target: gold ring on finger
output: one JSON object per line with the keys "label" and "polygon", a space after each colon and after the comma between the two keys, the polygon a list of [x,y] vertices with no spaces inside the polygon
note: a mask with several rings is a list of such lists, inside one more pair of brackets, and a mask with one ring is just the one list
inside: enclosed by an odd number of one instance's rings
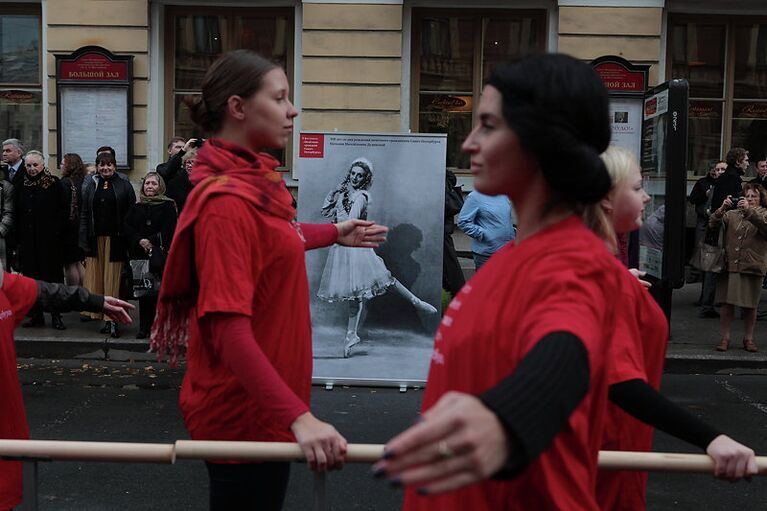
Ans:
{"label": "gold ring on finger", "polygon": [[448,446],[446,441],[442,441],[438,443],[437,451],[441,459],[449,459],[455,457],[455,452]]}

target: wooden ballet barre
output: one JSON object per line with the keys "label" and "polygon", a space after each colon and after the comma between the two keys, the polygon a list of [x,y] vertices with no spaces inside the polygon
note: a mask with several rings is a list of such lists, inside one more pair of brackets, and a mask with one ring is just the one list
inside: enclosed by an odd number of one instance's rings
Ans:
{"label": "wooden ballet barre", "polygon": [[[266,442],[203,441],[179,440],[172,444],[57,441],[47,440],[0,440],[0,457],[31,460],[113,462],[174,464],[179,459],[194,460],[279,461],[303,461],[304,455],[297,443]],[[599,467],[606,470],[633,470],[653,472],[685,472],[712,474],[715,463],[708,455],[700,454],[608,451],[601,451],[599,455]],[[379,444],[348,444],[346,463],[374,463],[382,457],[384,446]],[[767,456],[756,456],[759,475],[767,475]]]}
{"label": "wooden ballet barre", "polygon": [[174,444],[99,442],[38,440],[0,440],[0,457],[33,460],[114,462],[173,464],[175,461]]}

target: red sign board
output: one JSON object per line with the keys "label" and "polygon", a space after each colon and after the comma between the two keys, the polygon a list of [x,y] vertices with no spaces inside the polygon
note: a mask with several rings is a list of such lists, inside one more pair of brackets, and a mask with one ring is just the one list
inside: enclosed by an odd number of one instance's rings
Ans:
{"label": "red sign board", "polygon": [[301,134],[300,139],[300,157],[305,158],[324,158],[324,134]]}
{"label": "red sign board", "polygon": [[619,92],[644,92],[646,88],[645,72],[641,71],[632,71],[620,64],[615,62],[602,62],[594,66],[595,71],[600,75],[606,88],[610,91]]}
{"label": "red sign board", "polygon": [[122,81],[126,82],[129,80],[128,67],[128,63],[124,61],[114,61],[102,54],[94,52],[88,52],[78,56],[73,60],[61,60],[59,70],[59,79],[71,81]]}

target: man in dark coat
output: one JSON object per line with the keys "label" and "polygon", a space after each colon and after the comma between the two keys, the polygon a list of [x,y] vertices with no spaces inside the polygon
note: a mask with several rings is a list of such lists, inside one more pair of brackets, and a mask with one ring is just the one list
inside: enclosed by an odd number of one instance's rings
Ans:
{"label": "man in dark coat", "polygon": [[156,166],[156,170],[169,186],[171,180],[181,173],[184,155],[197,146],[197,139],[192,138],[187,141],[181,137],[173,137],[167,146],[168,160]]}
{"label": "man in dark coat", "polygon": [[749,160],[748,151],[739,147],[734,147],[728,151],[725,160],[727,164],[726,170],[718,179],[714,189],[711,201],[711,210],[714,211],[720,207],[728,195],[735,197],[740,197],[742,193],[742,177],[745,173],[749,165]]}
{"label": "man in dark coat", "polygon": [[454,216],[459,213],[464,202],[460,187],[456,186],[457,181],[456,177],[452,171],[446,169],[445,198],[444,235],[443,252],[443,272],[442,276],[443,288],[450,293],[451,297],[455,297],[465,283],[465,278],[462,270],[460,266],[452,237],[455,227]]}
{"label": "man in dark coat", "polygon": [[[726,162],[714,160],[709,163],[709,171],[707,175],[696,182],[688,199],[695,207],[697,219],[696,228],[696,250],[700,250],[700,245],[703,241],[706,233],[709,219],[712,211],[711,206],[714,188],[727,166]],[[720,316],[714,308],[714,304],[717,274],[712,272],[702,272],[702,280],[701,293],[698,300],[700,306],[699,317],[704,318],[713,318]]]}
{"label": "man in dark coat", "polygon": [[763,158],[756,162],[756,167],[757,175],[749,182],[759,184],[767,190],[767,158]]}
{"label": "man in dark coat", "polygon": [[6,139],[2,145],[3,149],[2,160],[7,167],[5,179],[10,182],[16,187],[22,182],[26,173],[24,159],[23,160],[24,149],[23,144],[17,139]]}

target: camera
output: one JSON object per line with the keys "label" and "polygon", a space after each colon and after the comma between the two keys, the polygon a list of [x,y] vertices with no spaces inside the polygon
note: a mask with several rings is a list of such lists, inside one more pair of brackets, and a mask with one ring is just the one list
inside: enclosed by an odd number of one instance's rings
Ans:
{"label": "camera", "polygon": [[744,197],[740,196],[736,196],[738,197],[730,197],[732,204],[730,209],[734,209],[738,207],[737,206],[738,202],[742,199],[744,199]]}
{"label": "camera", "polygon": [[200,148],[204,144],[205,140],[204,138],[198,138],[197,140],[196,138],[194,145],[193,143],[193,147]]}

